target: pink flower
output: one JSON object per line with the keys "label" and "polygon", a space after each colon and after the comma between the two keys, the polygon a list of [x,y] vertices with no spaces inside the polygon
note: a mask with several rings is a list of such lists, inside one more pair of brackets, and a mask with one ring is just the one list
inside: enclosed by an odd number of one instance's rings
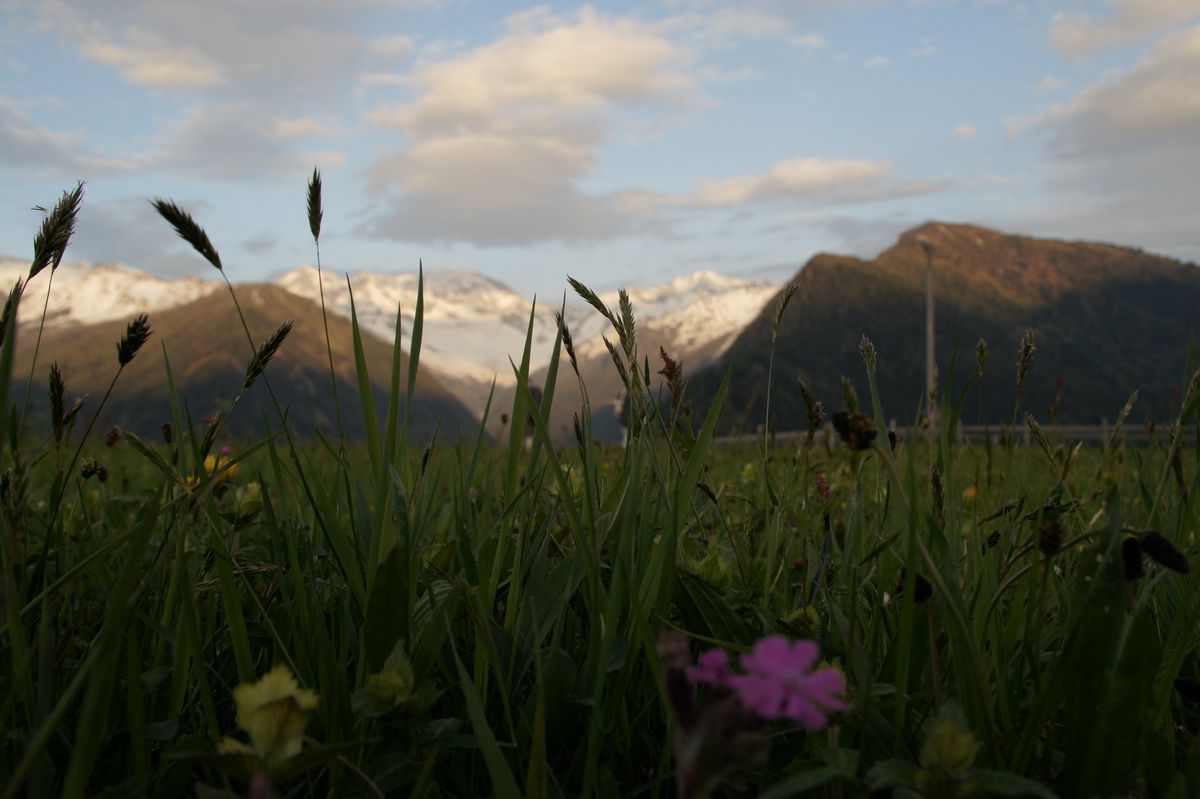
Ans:
{"label": "pink flower", "polygon": [[736,691],[744,705],[766,719],[789,718],[802,724],[810,731],[825,727],[827,711],[844,709],[845,705],[838,695],[845,691],[845,678],[834,668],[811,670],[819,658],[819,646],[811,640],[802,640],[792,643],[783,635],[762,638],[755,644],[751,653],[740,658],[746,674],[726,676],[725,683]]}
{"label": "pink flower", "polygon": [[702,682],[710,684],[716,687],[728,687],[734,675],[726,654],[724,650],[717,648],[702,653],[696,666],[689,666],[686,670],[686,675],[689,682],[696,683]]}

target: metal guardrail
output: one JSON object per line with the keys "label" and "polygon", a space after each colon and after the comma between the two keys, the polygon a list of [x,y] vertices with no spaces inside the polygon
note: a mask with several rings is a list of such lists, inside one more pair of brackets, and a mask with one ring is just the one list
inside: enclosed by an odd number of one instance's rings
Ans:
{"label": "metal guardrail", "polygon": [[[1014,427],[999,425],[959,425],[956,429],[956,441],[960,443],[981,443],[989,438],[994,444],[1011,440],[1022,445],[1034,444],[1032,432],[1025,424]],[[1097,425],[1044,425],[1040,428],[1051,441],[1098,445],[1109,442],[1116,425],[1102,423]],[[1166,440],[1170,425],[1124,424],[1118,432],[1118,443],[1144,446]],[[753,444],[761,439],[761,433],[714,437],[714,443],[721,445]],[[832,424],[827,423],[815,433],[814,443],[831,445],[838,440]],[[803,440],[807,435],[807,431],[782,431],[774,434],[773,441],[780,442]],[[912,432],[893,423],[886,428],[896,433],[900,440],[904,440]],[[1184,440],[1193,441],[1197,433],[1195,426],[1183,430]]]}

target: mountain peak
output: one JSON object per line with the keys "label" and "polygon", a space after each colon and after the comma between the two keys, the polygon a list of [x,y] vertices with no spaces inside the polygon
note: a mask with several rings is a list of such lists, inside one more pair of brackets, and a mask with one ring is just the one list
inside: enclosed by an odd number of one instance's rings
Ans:
{"label": "mountain peak", "polygon": [[[1054,403],[1059,376],[1066,385],[1059,420],[1094,423],[1115,416],[1134,388],[1141,392],[1138,408],[1147,418],[1160,419],[1175,415],[1179,374],[1187,360],[1187,343],[1198,333],[1194,308],[1200,307],[1200,269],[1137,249],[1101,243],[1063,241],[1008,234],[978,226],[930,222],[905,232],[894,245],[870,260],[827,254],[814,256],[796,278],[800,288],[781,324],[773,356],[775,373],[803,379],[830,408],[841,394],[841,376],[862,374],[858,345],[864,335],[878,345],[877,386],[889,408],[902,416],[924,389],[925,284],[927,257],[922,241],[931,243],[938,363],[948,383],[954,357],[959,357],[956,386],[964,386],[963,358],[973,360],[973,343],[982,339],[1005,363],[1026,329],[1038,332],[1038,353],[1022,400],[1035,414]],[[773,336],[773,321],[769,306],[731,345],[724,359],[736,358],[746,378],[731,387],[726,403],[736,425],[751,426],[760,421],[763,384],[752,378],[766,375]],[[966,419],[1005,420],[1015,402],[1011,371],[988,375],[979,406]],[[803,404],[786,392],[771,399],[781,430],[803,428]],[[711,396],[721,376],[720,366],[693,381],[700,393]]]}

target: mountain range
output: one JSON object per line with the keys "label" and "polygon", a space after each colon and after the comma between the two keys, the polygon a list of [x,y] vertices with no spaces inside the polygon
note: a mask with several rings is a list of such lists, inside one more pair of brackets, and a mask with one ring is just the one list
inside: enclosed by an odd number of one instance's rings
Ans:
{"label": "mountain range", "polygon": [[[965,420],[1008,421],[1016,401],[1015,362],[1019,338],[1032,327],[1038,346],[1021,400],[1040,419],[1053,406],[1058,421],[1091,423],[1114,418],[1134,388],[1141,391],[1136,414],[1145,419],[1166,419],[1178,403],[1200,317],[1200,268],[1123,246],[1029,238],[970,225],[931,222],[907,232],[873,260],[819,253],[801,267],[775,342],[771,424],[780,429],[803,429],[806,420],[796,380],[806,381],[830,412],[843,405],[843,376],[867,397],[859,341],[869,337],[878,352],[877,380],[888,415],[905,424],[915,417],[924,394],[924,280],[927,254],[933,259],[939,387],[964,405]],[[469,272],[436,272],[425,275],[422,343],[413,424],[415,437],[474,435],[490,394],[494,396],[487,431],[498,436],[515,387],[511,361],[519,364],[532,313],[531,382],[544,383],[560,310],[571,336],[598,430],[616,436],[614,410],[623,388],[601,335],[617,340],[607,319],[572,295],[562,307],[536,303],[491,279]],[[63,264],[54,274],[35,383],[35,400],[44,395],[44,369],[57,359],[72,393],[101,396],[115,367],[114,346],[132,315],[147,311],[170,360],[178,391],[197,420],[228,406],[236,395],[252,350],[221,280],[163,279],[120,264]],[[323,289],[344,426],[355,436],[363,429],[349,322],[352,295],[375,402],[386,404],[394,331],[400,313],[402,349],[410,347],[417,274],[340,273],[301,266],[272,282],[236,286],[253,338],[260,343],[283,321],[294,320],[294,329],[266,374],[296,428],[334,432],[337,424],[320,307]],[[642,368],[658,371],[660,348],[684,366],[693,403],[702,412],[729,364],[736,370],[721,423],[724,431],[750,431],[762,424],[774,315],[783,290],[778,283],[699,272],[655,286],[630,289]],[[155,429],[168,415],[162,350],[154,345],[122,376],[105,416],[119,423]],[[47,269],[28,285],[21,306],[16,386],[26,372],[51,273]],[[581,401],[579,385],[563,357],[550,424],[554,436],[568,438]],[[247,392],[231,425],[238,434],[253,435],[275,408],[262,383]],[[960,395],[968,380],[977,380],[976,343],[983,339],[988,353],[982,389]],[[0,259],[0,285],[10,285],[27,272],[27,263]],[[615,310],[616,292],[603,292],[600,300]]]}
{"label": "mountain range", "polygon": [[[132,315],[147,311],[168,352],[178,388],[199,418],[231,402],[251,351],[222,281],[191,278],[168,280],[117,264],[65,264],[55,271],[38,363],[60,362],[70,382],[69,390],[100,395],[112,373],[103,348],[112,348]],[[576,299],[558,309],[531,301],[494,280],[473,273],[451,272],[425,275],[422,337],[417,410],[430,419],[442,417],[444,431],[474,431],[494,390],[489,430],[500,433],[502,412],[511,401],[516,382],[509,359],[519,364],[532,314],[531,375],[542,380],[558,329],[554,311],[560,310],[600,391],[603,404],[619,395],[621,386],[608,379],[607,353],[600,339],[609,322]],[[284,274],[274,283],[235,286],[257,343],[288,318],[296,324],[268,373],[290,405],[289,417],[298,428],[335,429],[335,416],[320,308],[323,288],[339,390],[349,432],[361,433],[350,332],[351,300],[363,334],[366,359],[378,401],[385,399],[397,313],[401,316],[401,346],[408,351],[419,276],[415,274],[340,274],[304,266]],[[720,353],[777,289],[773,282],[736,279],[704,271],[656,286],[629,291],[642,322],[675,351],[708,359]],[[161,353],[154,353],[155,368],[138,363],[121,380],[109,406],[111,418],[156,428],[168,406],[157,387],[164,385]],[[34,344],[31,334],[41,319],[50,273],[47,269],[24,292],[19,321],[22,332],[15,373],[24,374]],[[264,389],[256,385],[240,403],[241,433],[253,433],[271,402]],[[27,263],[9,259],[0,261],[0,286],[13,283],[27,272]],[[616,292],[601,294],[605,302],[616,305]],[[434,426],[427,422],[421,430],[431,435]]]}
{"label": "mountain range", "polygon": [[[1111,244],[1036,239],[971,225],[932,222],[903,233],[895,244],[871,260],[821,253],[812,258],[795,274],[796,291],[781,320],[774,348],[774,387],[771,398],[771,425],[780,430],[805,429],[806,416],[797,381],[805,381],[830,413],[844,407],[842,377],[847,378],[869,407],[860,343],[865,335],[877,350],[877,381],[886,414],[904,427],[916,418],[925,393],[925,277],[927,250],[932,261],[936,322],[935,336],[940,395],[962,403],[964,421],[1009,422],[1017,399],[1016,365],[1019,342],[1029,328],[1035,332],[1036,350],[1021,395],[1022,406],[1040,420],[1093,424],[1116,418],[1133,390],[1140,391],[1133,419],[1164,421],[1173,417],[1191,372],[1189,354],[1200,331],[1200,271],[1195,265]],[[750,432],[764,423],[765,393],[775,310],[783,296],[781,291],[708,369],[694,376],[691,387],[700,406],[710,400],[730,363],[736,372],[723,411],[724,430]],[[986,363],[982,380],[978,375],[976,347],[986,341]]]}

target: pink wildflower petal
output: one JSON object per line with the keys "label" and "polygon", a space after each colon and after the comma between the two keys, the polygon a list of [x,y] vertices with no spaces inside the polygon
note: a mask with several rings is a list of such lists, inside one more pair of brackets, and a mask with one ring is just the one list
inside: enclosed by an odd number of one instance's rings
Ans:
{"label": "pink wildflower petal", "polygon": [[696,683],[706,683],[718,687],[726,687],[733,674],[726,652],[718,647],[702,653],[699,658],[696,666],[689,666],[686,670],[686,676],[689,682]]}
{"label": "pink wildflower petal", "polygon": [[763,638],[756,642],[751,653],[741,657],[741,664],[748,673],[757,673],[766,675],[775,674],[788,659],[790,644],[787,638],[781,635],[776,635]]}
{"label": "pink wildflower petal", "polygon": [[826,723],[825,715],[819,710],[805,697],[799,694],[793,694],[787,701],[784,711],[784,715],[800,723],[810,731],[818,730],[824,727]]}
{"label": "pink wildflower petal", "polygon": [[845,678],[838,670],[830,668],[812,671],[820,656],[819,646],[812,640],[791,641],[782,635],[763,638],[756,643],[751,652],[740,659],[746,674],[726,677],[726,684],[737,692],[743,705],[765,719],[789,718],[814,731],[826,725],[826,712],[845,709],[845,702],[839,697],[845,690]]}
{"label": "pink wildflower petal", "polygon": [[805,690],[808,696],[819,705],[826,709],[833,710],[841,710],[845,708],[845,704],[837,695],[844,693],[846,688],[844,674],[833,668],[827,668],[810,674],[805,683]]}
{"label": "pink wildflower petal", "polygon": [[809,640],[801,640],[796,642],[790,647],[785,660],[786,666],[798,672],[805,672],[815,665],[820,655],[819,645],[815,641]]}
{"label": "pink wildflower petal", "polygon": [[752,675],[735,675],[729,679],[729,685],[736,691],[742,704],[762,717],[768,719],[781,718],[785,696],[782,684],[777,681]]}

